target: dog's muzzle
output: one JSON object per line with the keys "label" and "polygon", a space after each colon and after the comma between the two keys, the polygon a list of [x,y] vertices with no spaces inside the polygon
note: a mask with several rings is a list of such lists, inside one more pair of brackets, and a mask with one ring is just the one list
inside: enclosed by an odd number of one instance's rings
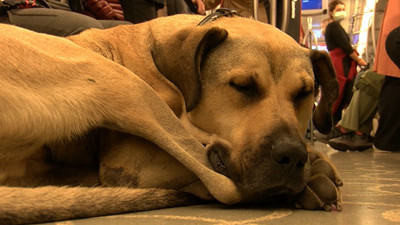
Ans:
{"label": "dog's muzzle", "polygon": [[208,147],[208,158],[214,170],[232,179],[241,191],[246,195],[252,196],[255,195],[274,195],[287,193],[294,194],[303,190],[309,178],[309,158],[305,142],[300,136],[295,136],[285,131],[283,132],[273,132],[273,135],[265,136],[261,140],[259,145],[254,147],[249,146],[247,149],[240,149],[241,152],[233,160],[231,156],[232,151],[239,151],[238,149],[231,149],[225,145],[220,143],[215,143]]}

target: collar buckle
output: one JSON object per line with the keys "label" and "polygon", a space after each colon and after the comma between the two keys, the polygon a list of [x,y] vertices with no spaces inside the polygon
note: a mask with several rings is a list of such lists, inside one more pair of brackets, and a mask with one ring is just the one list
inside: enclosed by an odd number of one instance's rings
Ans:
{"label": "collar buckle", "polygon": [[219,9],[218,9],[214,12],[205,17],[198,25],[199,26],[203,25],[216,20],[222,17],[231,17],[238,16],[238,15],[237,11],[230,9],[225,8],[221,8]]}

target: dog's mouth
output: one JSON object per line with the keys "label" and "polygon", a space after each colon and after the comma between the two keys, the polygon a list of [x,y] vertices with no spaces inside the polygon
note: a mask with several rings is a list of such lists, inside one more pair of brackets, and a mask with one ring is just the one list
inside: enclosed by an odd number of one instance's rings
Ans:
{"label": "dog's mouth", "polygon": [[236,166],[231,162],[229,153],[233,150],[223,143],[215,142],[207,146],[207,156],[213,170],[233,180],[241,191],[249,201],[257,201],[264,198],[261,196],[271,196],[283,194],[293,195],[303,190],[308,178],[308,161],[303,163],[301,167],[296,164],[296,167],[293,166],[287,167],[287,165],[264,154],[254,155],[253,157],[243,156],[242,160],[246,159],[246,167],[239,171],[235,170]]}
{"label": "dog's mouth", "polygon": [[226,167],[225,163],[221,160],[221,156],[219,155],[221,151],[218,151],[214,148],[218,146],[213,146],[213,148],[208,151],[208,157],[211,165],[215,171],[226,176],[230,178],[227,167]]}
{"label": "dog's mouth", "polygon": [[251,187],[255,184],[253,182],[247,183],[238,182],[237,178],[234,174],[230,174],[229,168],[227,166],[224,161],[223,151],[219,151],[214,147],[208,151],[208,158],[211,165],[214,170],[215,171],[231,179],[233,179],[240,189],[243,195],[246,196],[244,201],[253,202],[261,202],[271,196],[276,196],[284,194],[293,195],[303,190],[305,186],[306,182],[298,182],[294,181],[292,182],[288,181],[280,182],[280,184],[274,185],[267,182],[263,185],[264,189],[254,189]]}

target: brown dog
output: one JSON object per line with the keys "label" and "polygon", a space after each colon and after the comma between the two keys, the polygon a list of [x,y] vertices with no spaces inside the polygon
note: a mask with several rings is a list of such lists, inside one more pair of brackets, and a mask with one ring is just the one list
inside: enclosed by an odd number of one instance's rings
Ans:
{"label": "brown dog", "polygon": [[[328,132],[331,126],[330,113],[331,105],[337,94],[337,82],[327,54],[302,48],[292,39],[274,27],[245,18],[222,18],[200,26],[196,26],[203,17],[180,15],[158,19],[141,24],[122,26],[106,30],[90,30],[66,39],[40,34],[7,25],[0,25],[1,40],[0,113],[0,191],[0,223],[31,223],[145,210],[177,205],[192,204],[196,201],[193,195],[206,200],[216,199],[226,204],[264,199],[277,194],[296,195],[298,207],[309,209],[330,209],[331,205],[341,208],[339,187],[342,183],[333,165],[319,154],[309,149],[303,138],[312,110],[317,82],[322,88],[321,101],[314,113],[314,124],[322,132]],[[40,46],[32,45],[31,40],[35,40]],[[64,185],[81,187],[59,187]]]}

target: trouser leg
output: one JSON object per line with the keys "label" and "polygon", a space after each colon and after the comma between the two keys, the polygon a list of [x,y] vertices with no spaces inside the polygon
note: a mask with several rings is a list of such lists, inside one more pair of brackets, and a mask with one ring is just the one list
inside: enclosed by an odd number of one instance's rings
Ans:
{"label": "trouser leg", "polygon": [[360,131],[368,135],[372,129],[372,120],[375,115],[377,110],[378,101],[379,100],[371,96],[361,90],[356,90],[354,93],[350,103],[343,114],[341,121],[339,121],[339,125],[349,130],[356,131]]}
{"label": "trouser leg", "polygon": [[58,36],[67,36],[77,34],[87,29],[92,28],[103,28],[100,22],[95,19],[88,16],[70,11],[53,9],[43,8],[31,8],[29,9],[13,9],[7,11],[8,17],[8,22],[11,24],[28,29],[38,32],[45,33]]}
{"label": "trouser leg", "polygon": [[400,151],[400,106],[399,102],[400,98],[400,78],[386,76],[381,92],[378,105],[378,109],[380,116],[378,128],[377,132],[374,139],[374,145],[379,149],[395,151]]}
{"label": "trouser leg", "polygon": [[124,15],[125,20],[135,24],[138,23],[144,22],[152,19],[157,18],[157,9],[156,5],[153,1],[149,0],[121,0],[120,2],[123,9]]}

